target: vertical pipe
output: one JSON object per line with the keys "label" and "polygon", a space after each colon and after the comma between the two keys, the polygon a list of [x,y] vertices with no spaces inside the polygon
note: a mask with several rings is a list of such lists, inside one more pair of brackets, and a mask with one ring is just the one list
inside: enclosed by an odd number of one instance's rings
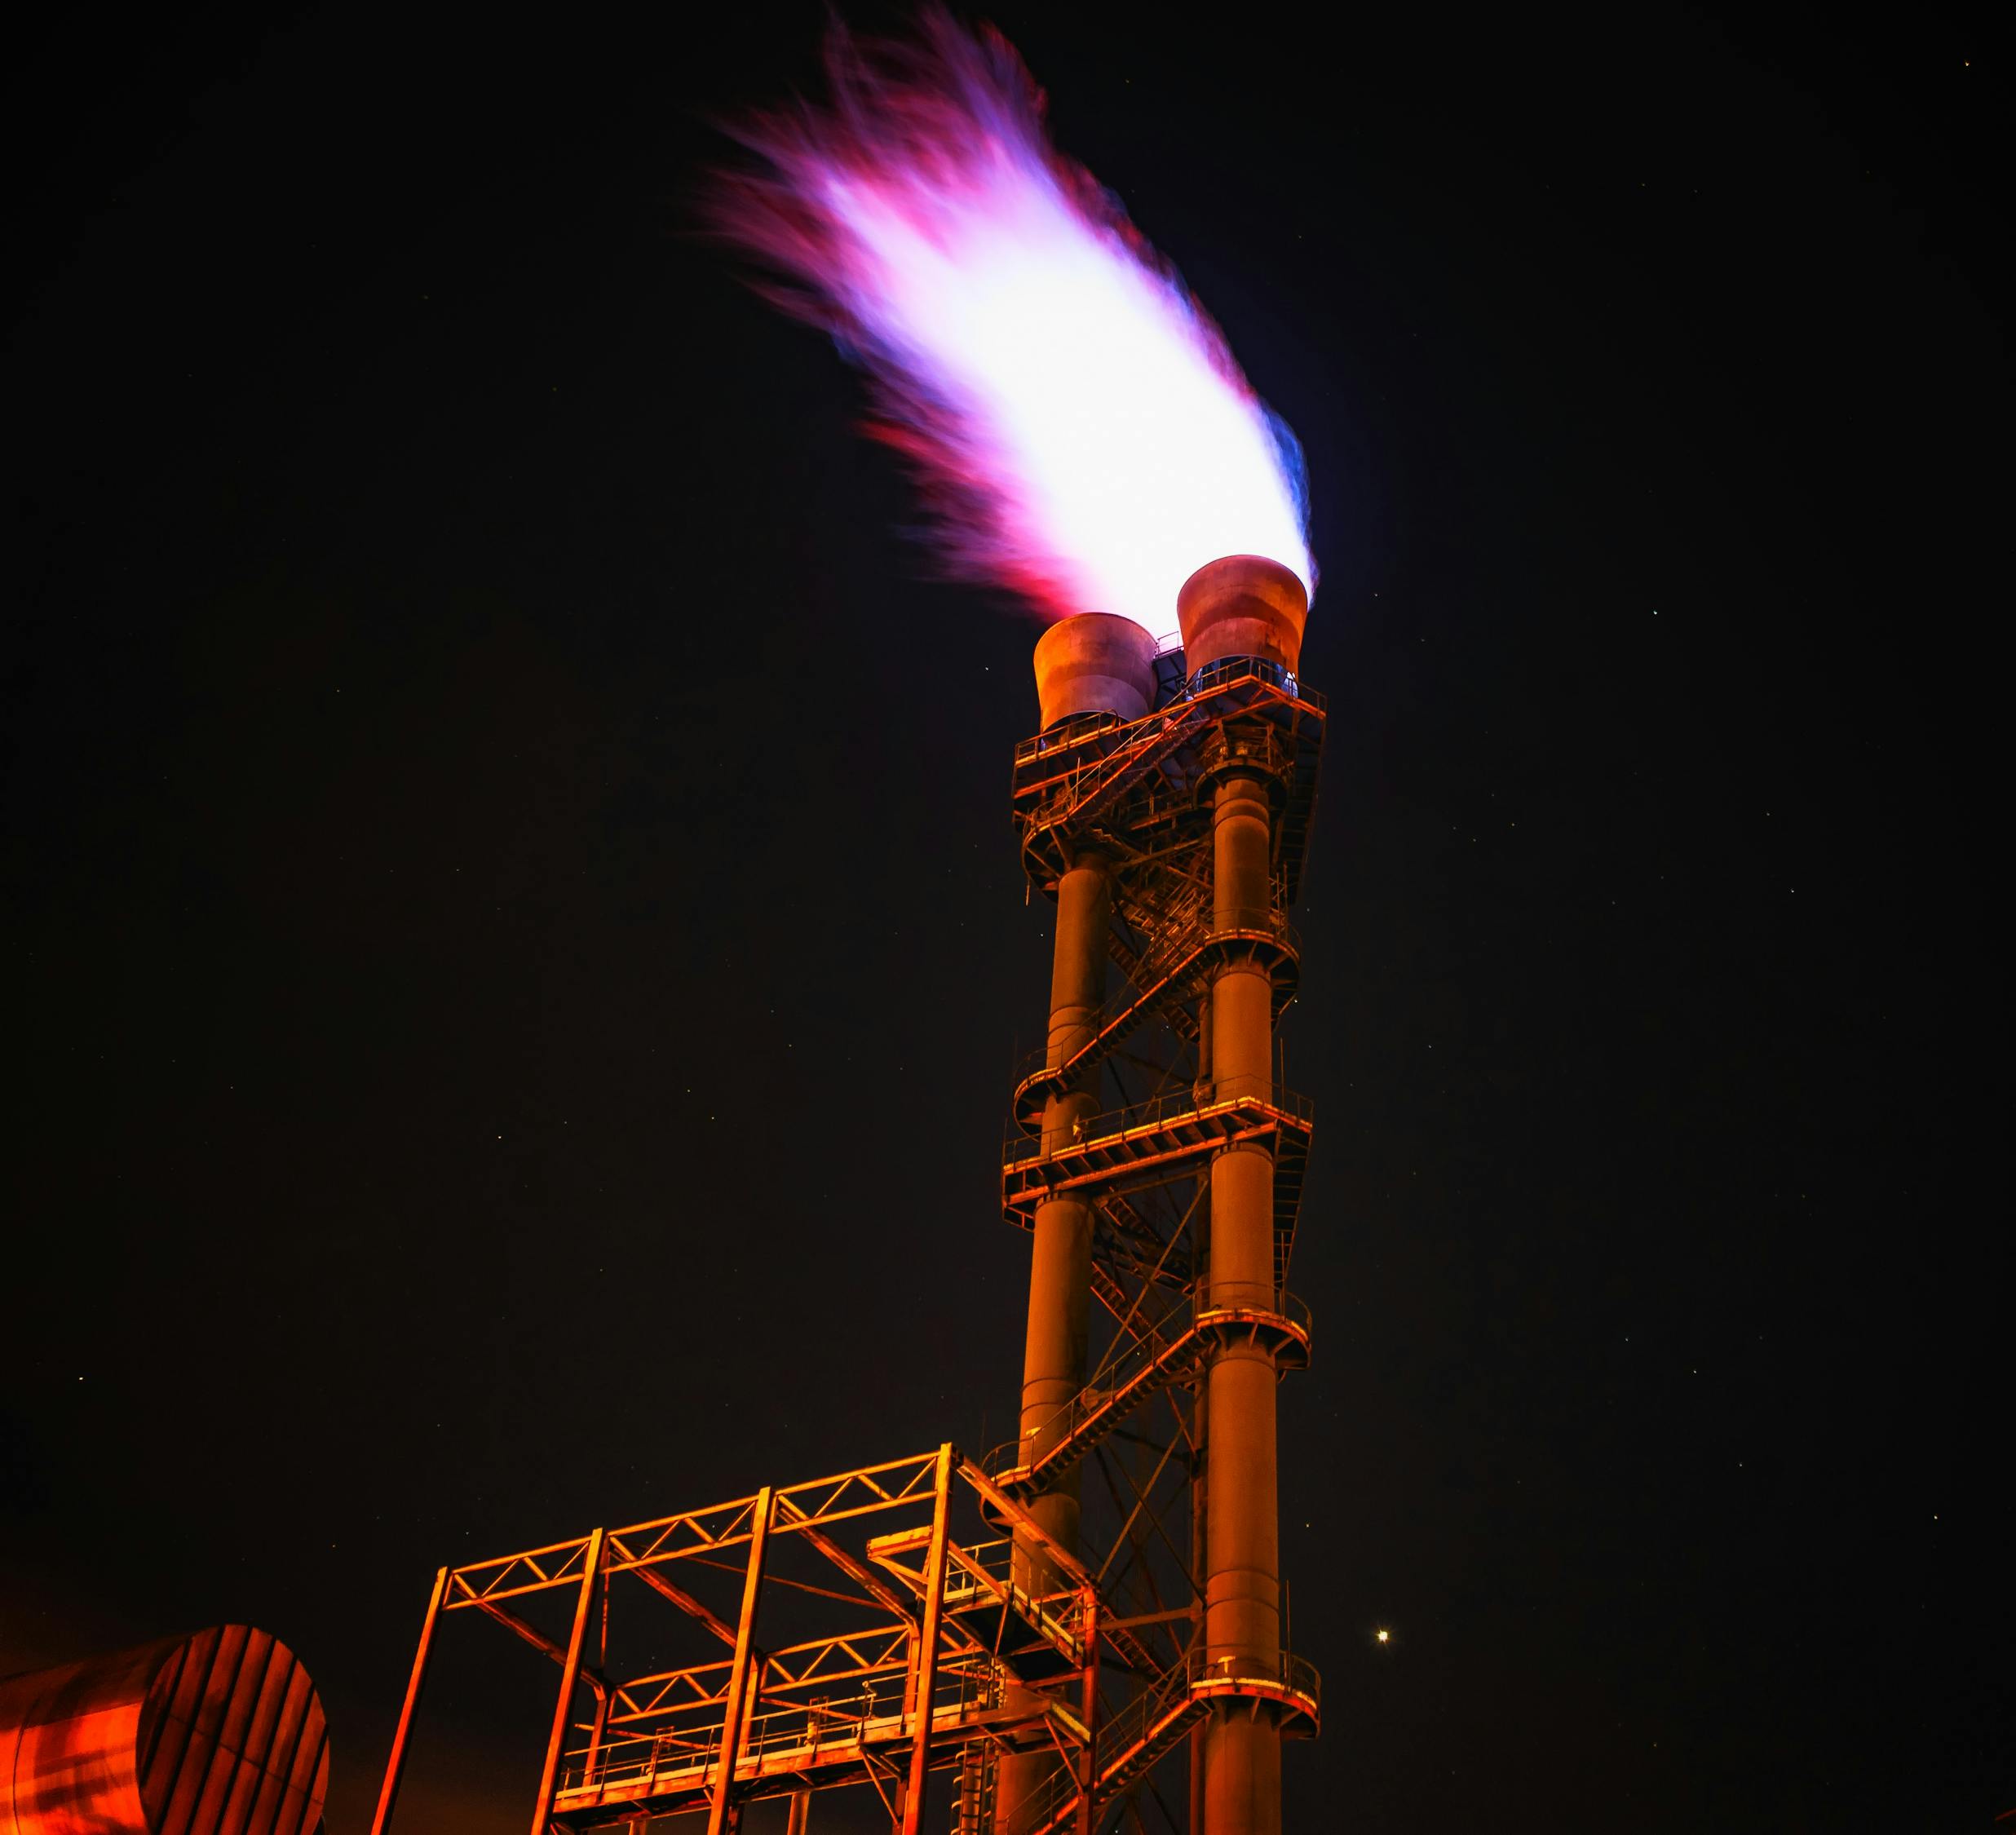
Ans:
{"label": "vertical pipe", "polygon": [[[1035,1216],[1019,1424],[1021,1461],[1041,1458],[1068,1430],[1068,1407],[1085,1385],[1093,1209],[1090,1199],[1072,1192],[1039,1205]],[[1046,1063],[1053,1068],[1063,1064],[1096,1033],[1103,999],[1112,892],[1109,869],[1100,856],[1083,855],[1059,882]],[[1041,1782],[1055,1770],[1054,1757],[1039,1752],[1002,1755],[997,1772],[997,1826],[1001,1835],[1019,1835]],[[1074,1551],[1078,1543],[1080,1474],[1077,1467],[1028,1505],[1029,1514],[1054,1540]],[[1041,1135],[1046,1152],[1068,1146],[1099,1107],[1095,1091],[1072,1088],[1046,1103]],[[1059,1578],[1037,1544],[1018,1532],[1011,1569],[1015,1584],[1038,1597],[1059,1589]]]}
{"label": "vertical pipe", "polygon": [[605,1532],[599,1528],[590,1537],[584,1557],[584,1571],[567,1649],[530,1835],[546,1835],[555,1799],[574,1691],[580,1678],[583,1646],[601,1565]]}
{"label": "vertical pipe", "polygon": [[772,1509],[773,1489],[765,1486],[752,1506],[752,1525],[744,1590],[720,1736],[715,1786],[710,1803],[706,1835],[727,1835],[739,1819],[739,1807],[732,1804],[734,1775],[749,1710],[754,1641]]}
{"label": "vertical pipe", "polygon": [[[1208,1572],[1209,1419],[1207,1373],[1200,1371],[1191,1413],[1196,1461],[1191,1475],[1191,1570],[1202,1590]],[[1188,1835],[1204,1835],[1205,1728],[1200,1723],[1188,1735]],[[1205,1602],[1200,1591],[1193,1606],[1191,1649],[1200,1655],[1204,1648]],[[1200,1256],[1198,1273],[1200,1293],[1208,1274],[1208,1263]]]}
{"label": "vertical pipe", "polygon": [[597,1782],[612,1699],[610,1691],[599,1678],[607,1673],[610,1601],[609,1575],[603,1573],[599,1590],[599,1633],[595,1687],[596,1706],[584,1769],[583,1788],[592,1788]]}
{"label": "vertical pipe", "polygon": [[596,1783],[600,1766],[602,1748],[607,1736],[608,1723],[612,1698],[607,1688],[597,1691],[596,1706],[584,1769],[583,1788],[592,1788]]}
{"label": "vertical pipe", "polygon": [[793,1793],[790,1797],[785,1835],[808,1835],[810,1811],[812,1793],[808,1789]]}
{"label": "vertical pipe", "polygon": [[[1194,1387],[1191,1423],[1195,1459],[1191,1483],[1191,1569],[1197,1590],[1192,1605],[1191,1652],[1200,1660],[1205,1649],[1205,1587],[1209,1568],[1209,1422],[1208,1369],[1200,1369]],[[1200,1722],[1188,1735],[1188,1835],[1204,1835],[1205,1727]],[[1196,1238],[1193,1286],[1194,1303],[1201,1310],[1207,1303],[1210,1266],[1209,1205]],[[1212,1005],[1209,992],[1200,1003],[1200,1078],[1207,1091],[1212,1064],[1205,1044]]]}
{"label": "vertical pipe", "polygon": [[1097,1811],[1095,1789],[1099,1775],[1099,1648],[1098,1635],[1099,1595],[1095,1586],[1083,1589],[1080,1600],[1080,1634],[1085,1657],[1081,1674],[1080,1715],[1086,1732],[1080,1783],[1080,1793],[1076,1827],[1077,1835],[1094,1835]]}
{"label": "vertical pipe", "polygon": [[[1093,1207],[1089,1198],[1075,1194],[1055,1197],[1039,1206],[1035,1218],[1020,1417],[1022,1457],[1040,1457],[1065,1431],[1066,1410],[1085,1383]],[[1111,881],[1103,860],[1087,856],[1061,877],[1059,889],[1046,1061],[1053,1068],[1063,1064],[1094,1036],[1101,1020],[1111,905]],[[1095,1091],[1074,1088],[1051,1098],[1045,1107],[1042,1139],[1046,1151],[1068,1147],[1098,1108]],[[1030,1512],[1051,1536],[1068,1547],[1076,1546],[1078,1514],[1077,1479],[1074,1475],[1032,1502]]]}
{"label": "vertical pipe", "polygon": [[[1273,1675],[1280,1668],[1276,1373],[1271,1354],[1252,1343],[1227,1343],[1214,1353],[1208,1367],[1208,1436],[1212,1472],[1206,1506],[1205,1662],[1219,1673]],[[1280,1736],[1273,1718],[1230,1701],[1214,1707],[1205,1727],[1205,1835],[1280,1835]],[[1273,1288],[1273,1154],[1256,1142],[1227,1147],[1211,1162],[1210,1282],[1213,1293],[1245,1301]],[[1268,922],[1271,895],[1271,824],[1265,786],[1252,776],[1231,776],[1218,786],[1214,815],[1214,909],[1217,927],[1259,927]],[[1267,974],[1254,966],[1236,963],[1221,971],[1213,982],[1213,1068],[1219,1096],[1271,1096],[1271,993]]]}
{"label": "vertical pipe", "polygon": [[369,1835],[385,1835],[389,1828],[403,1772],[407,1746],[425,1682],[431,1644],[444,1599],[449,1570],[445,1567],[437,1571],[423,1621],[423,1625],[396,1727]]}
{"label": "vertical pipe", "polygon": [[924,1596],[913,1689],[915,1721],[901,1825],[902,1835],[921,1835],[926,1807],[933,1696],[935,1688],[944,1597],[953,1453],[951,1443],[941,1444],[937,1460],[931,1535],[924,1568]]}

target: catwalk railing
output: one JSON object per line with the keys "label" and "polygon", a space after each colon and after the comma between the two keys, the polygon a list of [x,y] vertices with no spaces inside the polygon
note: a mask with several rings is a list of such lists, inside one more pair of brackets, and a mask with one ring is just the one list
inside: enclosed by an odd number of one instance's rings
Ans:
{"label": "catwalk railing", "polygon": [[1195,1314],[1180,1336],[1138,1338],[1120,1346],[1096,1380],[1027,1435],[984,1454],[981,1465],[1006,1491],[1026,1498],[1050,1488],[1149,1397],[1169,1384],[1194,1379],[1214,1350],[1233,1340],[1264,1344],[1282,1368],[1306,1366],[1311,1335],[1311,1314],[1303,1302],[1268,1284],[1208,1282],[1196,1297]]}
{"label": "catwalk railing", "polygon": [[1161,732],[1195,712],[1194,703],[1208,702],[1211,696],[1252,681],[1280,691],[1320,714],[1327,711],[1327,698],[1275,664],[1258,657],[1228,657],[1200,669],[1186,680],[1182,692],[1164,706],[1137,721],[1125,723],[1111,713],[1094,712],[1073,716],[1016,744],[1013,758],[1018,768],[1103,740],[1110,745],[1135,742],[1144,734]]}
{"label": "catwalk railing", "polygon": [[[445,1621],[470,1611],[501,1625],[560,1667],[559,1683],[531,1829],[546,1835],[557,1817],[577,1831],[656,1815],[704,1811],[715,1835],[747,1800],[854,1783],[873,1787],[903,1835],[920,1835],[933,1777],[972,1749],[1064,1752],[1078,1775],[1090,1765],[1099,1680],[1121,1689],[1163,1674],[1164,1666],[1072,1552],[1053,1540],[1008,1492],[948,1444],[933,1453],[442,1570],[435,1579],[374,1819],[374,1835],[391,1828],[407,1751],[435,1643]],[[621,1655],[645,1605],[657,1616],[640,1643],[656,1643],[683,1623],[717,1652],[675,1668],[626,1668]],[[850,1621],[816,1636],[773,1642],[780,1601]],[[787,1576],[779,1564],[794,1549],[810,1552],[824,1581]],[[564,1629],[537,1622],[542,1600],[569,1607]],[[725,1571],[740,1603],[704,1598]]]}
{"label": "catwalk railing", "polygon": [[1218,1078],[1206,1085],[1202,1095],[1189,1086],[1074,1122],[1063,1139],[1034,1143],[1019,1127],[1008,1133],[1003,1140],[1002,1165],[1013,1170],[1056,1167],[1060,1177],[1044,1183],[1077,1183],[1081,1162],[1095,1159],[1099,1163],[1084,1172],[1087,1179],[1156,1156],[1174,1146],[1178,1150],[1194,1146],[1212,1150],[1242,1133],[1247,1116],[1262,1117],[1267,1130],[1279,1124],[1306,1134],[1313,1125],[1313,1105],[1308,1099],[1281,1088],[1269,1077],[1254,1075]]}
{"label": "catwalk railing", "polygon": [[1177,697],[1138,720],[1121,723],[1108,714],[1090,714],[1068,720],[1022,742],[1015,750],[1011,780],[1014,805],[1023,833],[1023,864],[1033,882],[1047,889],[1069,864],[1081,843],[1096,838],[1121,863],[1138,863],[1208,838],[1209,811],[1199,793],[1214,770],[1228,765],[1266,776],[1282,786],[1279,858],[1284,904],[1296,897],[1309,830],[1326,711],[1323,698],[1277,665],[1257,658],[1227,658],[1196,671]]}
{"label": "catwalk railing", "polygon": [[1275,1284],[1284,1284],[1292,1253],[1313,1122],[1312,1104],[1265,1077],[1219,1077],[1201,1091],[1181,1087],[1138,1104],[1078,1121],[1061,1138],[1034,1142],[1018,1127],[1009,1133],[1003,1147],[1002,1206],[1007,1221],[1032,1229],[1037,1209],[1052,1196],[1077,1189],[1101,1197],[1191,1175],[1225,1147],[1250,1143],[1266,1147],[1274,1156]]}
{"label": "catwalk railing", "polygon": [[1063,1766],[1041,1779],[1022,1802],[1015,1825],[1038,1835],[1063,1835],[1063,1830],[1087,1825],[1085,1810],[1096,1811],[1137,1784],[1209,1711],[1214,1700],[1237,1698],[1277,1715],[1284,1737],[1314,1737],[1320,1721],[1320,1678],[1312,1664],[1288,1652],[1210,1656],[1196,1649],[1097,1726],[1091,1749],[1090,1789],[1083,1774]]}
{"label": "catwalk railing", "polygon": [[1219,927],[1206,916],[1193,918],[1185,926],[1156,936],[1130,972],[1134,997],[1099,1015],[1086,1041],[1058,1063],[1049,1063],[1047,1049],[1039,1048],[1023,1061],[1013,1100],[1017,1124],[1025,1133],[1040,1133],[1046,1102],[1084,1082],[1144,1021],[1177,1001],[1200,994],[1214,973],[1235,959],[1252,959],[1265,968],[1275,986],[1276,1010],[1293,992],[1300,942],[1292,926],[1277,913],[1258,910],[1236,914],[1237,922]]}

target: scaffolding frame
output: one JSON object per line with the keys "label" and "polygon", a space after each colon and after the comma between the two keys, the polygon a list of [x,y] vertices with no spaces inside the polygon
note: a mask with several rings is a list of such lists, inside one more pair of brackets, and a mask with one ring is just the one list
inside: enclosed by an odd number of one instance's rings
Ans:
{"label": "scaffolding frame", "polygon": [[[1053,900],[1075,861],[1105,862],[1112,904],[1106,948],[1122,982],[1055,1062],[1044,1049],[1025,1063],[1012,1095],[1000,1187],[1004,1219],[1031,1231],[1041,1205],[1068,1193],[1092,1200],[1091,1294],[1107,1325],[1079,1393],[981,1461],[1003,1488],[1027,1502],[1078,1475],[1088,1509],[1111,1507],[1103,1541],[1084,1519],[1085,1559],[1109,1589],[1132,1583],[1154,1611],[1186,1625],[1191,1639],[1160,1690],[1143,1690],[1130,1708],[1142,1722],[1114,1772],[1101,1771],[1105,1802],[1140,1791],[1176,1835],[1186,1828],[1151,1774],[1189,1735],[1188,1832],[1202,1835],[1203,1721],[1214,1697],[1232,1692],[1293,1738],[1316,1732],[1320,1684],[1308,1665],[1284,1651],[1271,1690],[1243,1674],[1220,1690],[1201,1652],[1209,1453],[1205,1431],[1207,1374],[1215,1357],[1238,1346],[1265,1352],[1280,1373],[1306,1366],[1313,1332],[1309,1309],[1286,1289],[1313,1130],[1311,1105],[1285,1088],[1284,1063],[1267,1078],[1213,1077],[1209,1025],[1211,987],[1228,969],[1258,970],[1268,979],[1276,1024],[1299,988],[1301,942],[1284,914],[1298,895],[1307,858],[1327,704],[1282,665],[1256,657],[1230,657],[1191,673],[1172,650],[1155,707],[1138,720],[1094,712],[1060,722],[1015,748],[1010,798],[1031,888]],[[1210,1165],[1227,1149],[1262,1147],[1271,1158],[1275,1242],[1271,1286],[1212,1280],[1208,1249]],[[1212,828],[1215,785],[1232,776],[1264,786],[1271,845],[1265,903],[1220,909],[1215,895]],[[1059,1098],[1092,1095],[1096,1105],[1063,1131],[1045,1125]],[[1009,1819],[1016,1835],[1053,1835],[1054,1822]]]}
{"label": "scaffolding frame", "polygon": [[[535,1835],[632,1825],[651,1817],[705,1811],[709,1835],[729,1835],[748,1802],[789,1796],[800,1830],[813,1791],[864,1783],[878,1791],[901,1835],[921,1835],[932,1803],[931,1780],[977,1750],[1046,1749],[1057,1754],[1061,1786],[1041,1823],[1052,1835],[1091,1835],[1099,1811],[1141,1766],[1143,1739],[1165,1739],[1168,1713],[1227,1687],[1269,1686],[1270,1678],[1199,1677],[1167,1665],[1072,1553],[1046,1537],[1008,1491],[948,1443],[929,1452],[712,1506],[439,1569],[431,1589],[371,1829],[388,1835],[435,1648],[446,1619],[473,1612],[557,1664],[559,1674],[530,1827]],[[605,1666],[611,1616],[647,1605],[648,1595],[728,1647],[718,1660],[626,1676]],[[777,1585],[817,1593],[864,1616],[862,1625],[773,1648],[761,1636],[766,1604]],[[674,1578],[682,1563],[732,1554],[741,1562],[741,1608],[732,1625]],[[1038,1597],[1025,1591],[1000,1530],[1040,1541],[1061,1585]],[[793,1537],[824,1559],[829,1588],[779,1579],[774,1551]],[[566,1641],[550,1637],[526,1617],[522,1603],[551,1594],[569,1605]],[[988,1538],[954,1536],[954,1510],[962,1505]]]}
{"label": "scaffolding frame", "polygon": [[[1030,1064],[1014,1091],[1000,1192],[1004,1218],[1028,1230],[1039,1204],[1067,1190],[1092,1201],[1091,1295],[1108,1324],[1085,1386],[1038,1433],[970,1459],[949,1442],[926,1453],[437,1571],[429,1598],[370,1832],[388,1835],[437,1637],[453,1615],[474,1612],[542,1654],[560,1671],[530,1824],[532,1835],[568,1835],[705,1812],[708,1835],[732,1835],[749,1802],[789,1797],[789,1835],[806,1835],[816,1792],[871,1786],[899,1835],[922,1835],[941,1775],[957,1772],[954,1835],[1103,1835],[1123,1807],[1145,1835],[1144,1800],[1183,1834],[1156,1773],[1187,1741],[1191,1835],[1199,1831],[1204,1721],[1236,1705],[1289,1737],[1314,1736],[1320,1720],[1320,1678],[1296,1656],[1213,1656],[1205,1649],[1205,1380],[1213,1359],[1229,1349],[1262,1352],[1282,1372],[1308,1362],[1311,1315],[1286,1289],[1312,1126],[1311,1108],[1279,1080],[1212,1079],[1205,1018],[1213,979],[1233,966],[1267,974],[1276,1020],[1299,985],[1299,942],[1283,917],[1303,873],[1325,717],[1324,701],[1276,664],[1235,657],[1184,677],[1179,654],[1165,671],[1167,699],[1138,721],[1097,714],[1066,721],[1016,747],[1010,790],[1026,873],[1046,896],[1084,851],[1112,863],[1112,917],[1105,944],[1125,987],[1065,1062]],[[1258,1143],[1273,1159],[1274,1280],[1236,1289],[1209,1278],[1207,1218],[1211,1162],[1227,1147]],[[1227,773],[1266,785],[1272,849],[1266,909],[1215,911],[1211,894],[1211,787]],[[618,1674],[609,1665],[610,1621],[654,1601],[719,1647],[711,1660]],[[1049,1536],[1026,1506],[1080,1467],[1115,1528],[1075,1551]],[[862,1615],[859,1626],[785,1643],[765,1641],[765,1603],[788,1586]],[[1114,1085],[1121,1101],[1047,1139],[1041,1120],[1052,1097]],[[1029,1800],[995,1803],[999,1758],[1020,1751],[1053,1756]],[[741,1585],[733,1617],[701,1598],[680,1564],[731,1567]],[[828,1585],[782,1579],[774,1557],[793,1541],[821,1558]],[[524,1605],[546,1595],[569,1608],[564,1638],[540,1629]]]}

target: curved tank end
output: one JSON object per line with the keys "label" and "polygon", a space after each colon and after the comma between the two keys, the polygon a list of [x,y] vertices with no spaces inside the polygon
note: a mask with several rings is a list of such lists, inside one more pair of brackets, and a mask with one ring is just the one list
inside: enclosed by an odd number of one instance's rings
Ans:
{"label": "curved tank end", "polygon": [[1209,563],[1193,573],[1178,592],[1178,609],[1187,670],[1191,672],[1229,657],[1255,657],[1279,665],[1291,673],[1296,671],[1308,612],[1308,595],[1300,579],[1288,566],[1258,555],[1231,555]]}
{"label": "curved tank end", "polygon": [[82,1662],[0,1680],[0,1835],[158,1835],[168,1828],[201,1835],[227,1829],[245,1835],[313,1835],[321,1822],[328,1782],[329,1749],[325,1717],[313,1685],[294,1654],[270,1634],[246,1625],[224,1625]]}
{"label": "curved tank end", "polygon": [[1043,729],[1080,714],[1111,713],[1128,722],[1146,714],[1153,699],[1156,640],[1134,620],[1107,613],[1089,612],[1067,617],[1048,627],[1035,648],[1034,665]]}

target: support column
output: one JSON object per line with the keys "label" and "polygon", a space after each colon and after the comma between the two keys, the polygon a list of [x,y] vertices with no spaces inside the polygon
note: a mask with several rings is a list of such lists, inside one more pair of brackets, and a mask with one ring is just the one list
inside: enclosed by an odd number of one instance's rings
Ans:
{"label": "support column", "polygon": [[599,1528],[593,1532],[584,1551],[582,1577],[568,1642],[562,1664],[562,1674],[530,1835],[548,1835],[553,1803],[558,1790],[566,1736],[572,1716],[574,1691],[581,1676],[584,1643],[596,1586],[599,1580],[605,1532]]}
{"label": "support column", "polygon": [[[1094,1205],[1076,1193],[1056,1196],[1038,1207],[1035,1217],[1019,1425],[1023,1459],[1039,1457],[1063,1436],[1068,1424],[1063,1411],[1085,1384]],[[1085,856],[1061,877],[1059,886],[1046,1063],[1063,1063],[1097,1032],[1103,1000],[1112,892],[1108,868],[1097,856]],[[1001,1756],[997,1776],[997,1828],[1001,1835],[1020,1835],[1037,1788],[1056,1767],[1054,1757],[1036,1753]],[[1026,1506],[1044,1531],[1068,1550],[1078,1548],[1081,1475],[1075,1469]],[[1042,1119],[1046,1148],[1066,1145],[1099,1107],[1095,1092],[1074,1090],[1049,1099]],[[1013,1568],[1015,1582],[1036,1595],[1057,1590],[1063,1582],[1038,1548],[1018,1533]]]}
{"label": "support column", "polygon": [[[1280,1656],[1275,1369],[1271,1353],[1250,1344],[1222,1346],[1208,1364],[1205,1662],[1216,1669],[1277,1674]],[[1280,1835],[1281,1810],[1279,1729],[1270,1712],[1236,1701],[1214,1706],[1204,1729],[1204,1835]],[[1249,1302],[1274,1290],[1273,1154],[1250,1142],[1227,1148],[1212,1161],[1209,1291],[1225,1301]],[[1257,927],[1267,922],[1271,903],[1271,816],[1265,785],[1253,777],[1231,776],[1218,786],[1214,816],[1214,919],[1217,928]],[[1212,1072],[1218,1096],[1271,1095],[1272,993],[1266,971],[1243,964],[1222,970],[1212,985]]]}
{"label": "support column", "polygon": [[725,1700],[714,1787],[709,1804],[707,1835],[727,1835],[739,1824],[741,1805],[734,1795],[735,1772],[757,1687],[754,1674],[758,1665],[754,1642],[772,1511],[773,1490],[766,1486],[752,1505],[750,1539],[734,1652]]}
{"label": "support column", "polygon": [[407,1747],[425,1682],[433,1638],[447,1585],[450,1569],[444,1567],[437,1571],[380,1793],[369,1835],[385,1835],[389,1829],[402,1776]]}
{"label": "support column", "polygon": [[[1037,1209],[1019,1423],[1025,1457],[1041,1457],[1065,1432],[1063,1411],[1085,1382],[1093,1204],[1084,1196],[1055,1196]],[[1112,887],[1104,861],[1089,856],[1065,873],[1059,881],[1046,1061],[1054,1067],[1064,1062],[1094,1036],[1101,1020]],[[1029,1504],[1030,1513],[1050,1535],[1069,1549],[1077,1545],[1080,1483],[1075,1472]],[[1046,1148],[1065,1145],[1098,1109],[1096,1092],[1075,1090],[1049,1099],[1042,1122]],[[1044,1567],[1042,1586],[1055,1585]]]}
{"label": "support column", "polygon": [[1099,1633],[1099,1597],[1096,1587],[1087,1587],[1080,1599],[1080,1632],[1085,1662],[1081,1673],[1079,1713],[1086,1734],[1079,1779],[1080,1794],[1075,1823],[1075,1835],[1095,1835],[1097,1819],[1094,1793],[1099,1771],[1099,1674],[1100,1657]]}
{"label": "support column", "polygon": [[[1202,1588],[1209,1572],[1208,1509],[1209,1478],[1208,1377],[1200,1371],[1192,1406],[1193,1465],[1191,1482],[1190,1568]],[[1205,1771],[1207,1727],[1199,1723],[1187,1736],[1188,1835],[1204,1835]],[[1205,1611],[1201,1596],[1193,1607],[1191,1640],[1194,1647],[1202,1651]],[[1197,1271],[1200,1283],[1208,1279],[1208,1251],[1200,1250]],[[1208,1061],[1204,1067],[1204,1075],[1209,1076]]]}
{"label": "support column", "polygon": [[953,1448],[948,1442],[940,1446],[936,1464],[931,1535],[923,1568],[924,1595],[913,1671],[912,1711],[914,1721],[900,1835],[922,1835],[927,1802],[930,1749],[943,1620],[947,1568]]}

